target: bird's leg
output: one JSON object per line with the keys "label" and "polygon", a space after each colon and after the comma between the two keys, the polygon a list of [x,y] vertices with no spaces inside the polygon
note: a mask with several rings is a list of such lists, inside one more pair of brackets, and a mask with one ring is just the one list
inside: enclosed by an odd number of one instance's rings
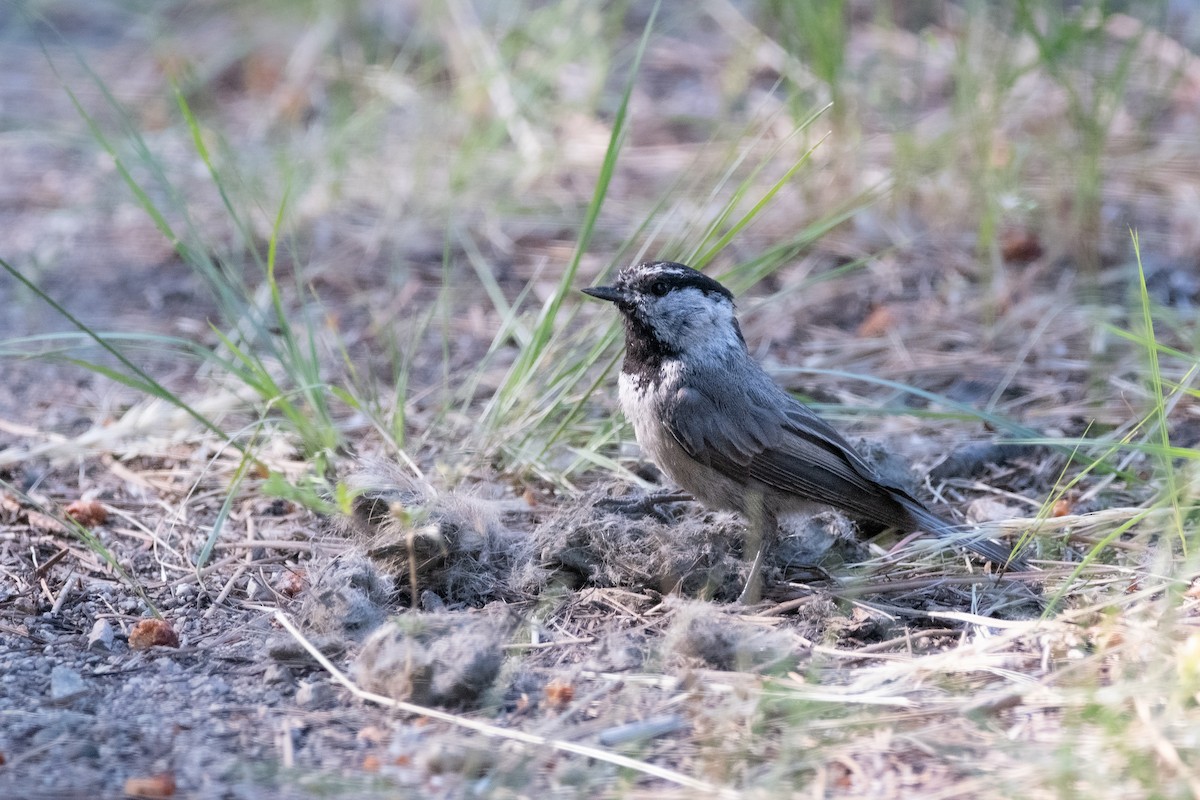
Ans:
{"label": "bird's leg", "polygon": [[748,522],[745,554],[754,553],[748,577],[738,600],[741,605],[751,605],[760,601],[762,596],[762,567],[767,547],[774,537],[778,524],[775,516],[765,508],[762,493],[753,493],[747,497],[746,514]]}
{"label": "bird's leg", "polygon": [[660,507],[671,503],[695,500],[691,494],[676,490],[645,493],[635,497],[605,498],[597,501],[595,505],[601,508],[628,516],[652,516],[664,522],[672,522],[671,517],[664,512]]}

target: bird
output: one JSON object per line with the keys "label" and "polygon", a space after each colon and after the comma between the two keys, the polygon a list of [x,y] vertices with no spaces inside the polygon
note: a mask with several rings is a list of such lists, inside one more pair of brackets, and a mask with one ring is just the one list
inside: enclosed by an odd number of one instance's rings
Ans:
{"label": "bird", "polygon": [[734,294],[720,282],[686,265],[669,261],[650,261],[622,268],[612,285],[583,288],[585,294],[614,304],[624,320],[625,352],[619,380],[619,403],[643,452],[673,483],[711,509],[738,511],[750,521],[757,547],[741,602],[757,602],[763,553],[782,517],[837,509],[856,519],[908,531],[923,531],[956,541],[1003,569],[1026,569],[1025,561],[1002,544],[983,537],[964,538],[959,528],[938,515],[900,485],[882,475],[836,429],[774,381],[750,354],[735,313]]}

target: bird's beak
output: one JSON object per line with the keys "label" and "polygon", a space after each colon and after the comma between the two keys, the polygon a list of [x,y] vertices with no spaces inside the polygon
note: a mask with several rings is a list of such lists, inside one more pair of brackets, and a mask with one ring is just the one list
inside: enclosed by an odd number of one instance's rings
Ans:
{"label": "bird's beak", "polygon": [[586,294],[610,302],[619,303],[627,298],[625,291],[617,287],[609,286],[597,286],[581,289]]}

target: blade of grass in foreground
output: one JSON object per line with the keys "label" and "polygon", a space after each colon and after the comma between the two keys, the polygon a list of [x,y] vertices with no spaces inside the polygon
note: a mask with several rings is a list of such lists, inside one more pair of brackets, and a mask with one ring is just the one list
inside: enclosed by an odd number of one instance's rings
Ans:
{"label": "blade of grass in foreground", "polygon": [[248,457],[243,456],[228,487],[223,501],[209,533],[197,557],[195,566],[197,571],[206,566],[209,560],[231,511],[234,500],[238,494],[238,489],[254,464],[254,460]]}
{"label": "blade of grass in foreground", "polygon": [[[824,137],[805,152],[764,194],[759,200],[710,247],[694,259],[694,268],[701,270],[718,254],[747,226],[757,218],[762,211],[810,159],[813,152],[824,141]],[[727,208],[732,209],[748,187],[754,176],[753,172],[742,184]],[[792,134],[802,132],[821,112],[819,111]]]}
{"label": "blade of grass in foreground", "polygon": [[1171,448],[1167,409],[1167,398],[1164,392],[1158,349],[1155,338],[1151,305],[1141,255],[1139,238],[1136,231],[1131,231],[1131,237],[1138,268],[1138,284],[1143,330],[1142,334],[1149,374],[1150,387],[1153,404],[1152,413],[1155,429],[1151,432],[1156,434],[1163,453],[1159,458],[1162,476],[1165,483],[1166,500],[1171,506],[1175,532],[1181,543],[1185,557],[1188,551],[1188,542],[1185,534],[1179,492],[1173,460],[1169,455]]}
{"label": "blade of grass in foreground", "polygon": [[559,311],[565,297],[574,287],[575,276],[590,243],[616,167],[617,159],[626,137],[629,106],[635,81],[661,4],[656,2],[645,26],[622,97],[613,120],[613,128],[592,199],[589,204],[572,258],[532,330],[529,344],[522,348],[504,382],[484,412],[484,419],[493,426],[504,418],[528,387],[536,372],[535,368],[553,337]]}
{"label": "blade of grass in foreground", "polygon": [[0,267],[51,307],[61,316],[121,363],[130,373],[124,374],[106,367],[88,362],[79,363],[173,405],[181,409],[205,428],[233,446],[241,452],[246,452],[243,446],[229,437],[223,430],[154,379],[131,361],[117,348],[72,314],[6,261],[0,258]]}

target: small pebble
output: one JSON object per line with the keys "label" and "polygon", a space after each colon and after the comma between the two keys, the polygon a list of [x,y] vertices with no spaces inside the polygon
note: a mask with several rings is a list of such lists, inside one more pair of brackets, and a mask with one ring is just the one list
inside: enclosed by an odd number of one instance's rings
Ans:
{"label": "small pebble", "polygon": [[328,706],[333,701],[333,691],[328,683],[321,681],[305,681],[300,684],[295,696],[295,700],[298,706],[308,709],[318,709]]}
{"label": "small pebble", "polygon": [[277,663],[270,663],[263,672],[263,682],[268,685],[275,684],[290,684],[293,680],[291,670],[287,667]]}
{"label": "small pebble", "polygon": [[78,672],[65,666],[60,665],[51,669],[50,693],[51,699],[57,703],[65,703],[85,693],[87,689],[85,682]]}
{"label": "small pebble", "polygon": [[112,625],[108,619],[101,618],[95,621],[88,636],[87,642],[87,646],[89,650],[111,651],[114,640],[115,633]]}

